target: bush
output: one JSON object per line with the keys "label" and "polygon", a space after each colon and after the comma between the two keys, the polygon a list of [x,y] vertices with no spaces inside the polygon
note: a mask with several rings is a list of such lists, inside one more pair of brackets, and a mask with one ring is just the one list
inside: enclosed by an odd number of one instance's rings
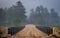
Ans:
{"label": "bush", "polygon": [[20,19],[16,18],[14,20],[13,18],[13,23],[16,27],[17,26],[22,24],[22,21]]}

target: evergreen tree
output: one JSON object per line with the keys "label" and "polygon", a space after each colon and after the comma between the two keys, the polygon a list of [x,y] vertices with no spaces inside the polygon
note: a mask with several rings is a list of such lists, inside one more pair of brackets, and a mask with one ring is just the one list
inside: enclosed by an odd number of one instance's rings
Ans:
{"label": "evergreen tree", "polygon": [[48,25],[49,25],[50,21],[50,16],[49,12],[47,8],[44,8],[44,14],[43,12],[45,24]]}
{"label": "evergreen tree", "polygon": [[56,13],[54,9],[51,9],[51,22],[53,25],[58,23],[59,21],[59,17],[57,11]]}
{"label": "evergreen tree", "polygon": [[51,25],[59,25],[59,17],[57,12],[54,12],[56,11],[52,8],[50,13],[47,8],[45,8],[41,5],[42,6],[37,6],[37,7],[34,12],[32,9],[30,16],[30,22],[32,23],[33,22],[35,24],[41,24],[50,26]]}
{"label": "evergreen tree", "polygon": [[20,18],[21,20],[25,20],[26,19],[25,12],[26,14],[25,9],[24,7],[20,1],[18,1],[17,4],[18,5],[14,8],[15,12],[15,16],[16,18]]}
{"label": "evergreen tree", "polygon": [[34,9],[31,9],[30,12],[29,23],[34,23],[35,19],[33,18],[35,18],[35,14]]}
{"label": "evergreen tree", "polygon": [[0,8],[0,26],[5,25],[6,17],[6,13],[4,9]]}
{"label": "evergreen tree", "polygon": [[43,13],[44,13],[44,9],[42,5],[40,7],[40,12]]}
{"label": "evergreen tree", "polygon": [[40,7],[38,5],[35,11],[36,13],[40,13]]}
{"label": "evergreen tree", "polygon": [[40,24],[42,19],[41,16],[41,11],[39,6],[37,6],[36,11],[35,17],[37,25],[38,24]]}
{"label": "evergreen tree", "polygon": [[45,24],[45,19],[44,21],[45,17],[44,8],[41,4],[40,8],[41,18],[41,23],[44,24]]}
{"label": "evergreen tree", "polygon": [[25,12],[26,14],[25,9],[24,7],[20,1],[18,1],[15,6],[14,4],[13,6],[9,8],[7,12],[8,12],[8,21],[9,23],[8,24],[12,25],[13,24],[13,20],[17,18],[18,19],[19,19],[23,22],[25,22],[26,19]]}

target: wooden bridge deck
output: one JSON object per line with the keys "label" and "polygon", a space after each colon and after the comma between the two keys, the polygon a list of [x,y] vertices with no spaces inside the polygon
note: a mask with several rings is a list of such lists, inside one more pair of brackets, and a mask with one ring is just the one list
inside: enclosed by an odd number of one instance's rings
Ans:
{"label": "wooden bridge deck", "polygon": [[28,25],[26,25],[25,28],[20,31],[14,35],[10,37],[7,38],[45,38],[49,36],[45,33],[39,30],[34,26],[36,25],[30,24]]}

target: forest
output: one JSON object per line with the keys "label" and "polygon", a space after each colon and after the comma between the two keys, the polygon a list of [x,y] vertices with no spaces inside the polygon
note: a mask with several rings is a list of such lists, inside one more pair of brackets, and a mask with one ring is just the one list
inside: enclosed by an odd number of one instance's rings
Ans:
{"label": "forest", "polygon": [[49,11],[48,8],[43,6],[44,5],[37,6],[37,7],[33,9],[33,7],[30,11],[30,15],[28,19],[27,18],[26,14],[25,16],[26,10],[26,9],[22,3],[23,2],[18,1],[17,3],[16,1],[16,5],[14,5],[9,8],[4,8],[6,9],[0,8],[0,26],[18,26],[26,24],[30,24],[28,23],[33,24],[35,24],[47,26],[58,26],[59,28],[60,22],[60,18],[58,14],[55,10],[54,8],[51,8]]}

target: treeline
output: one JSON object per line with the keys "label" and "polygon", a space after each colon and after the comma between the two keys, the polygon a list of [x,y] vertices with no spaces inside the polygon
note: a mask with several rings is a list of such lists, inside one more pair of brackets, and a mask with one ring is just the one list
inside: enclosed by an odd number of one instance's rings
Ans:
{"label": "treeline", "polygon": [[41,5],[42,6],[37,6],[36,9],[31,9],[30,16],[28,21],[30,22],[28,23],[31,23],[43,25],[55,26],[59,26],[60,24],[60,17],[59,17],[57,12],[56,12],[54,8],[53,7],[50,11],[46,8]]}
{"label": "treeline", "polygon": [[17,3],[16,1],[16,5],[11,6],[11,7],[6,9],[0,8],[0,26],[1,26],[4,25],[2,26],[10,25],[11,26],[16,25],[20,25],[26,21],[26,18],[25,13],[26,13],[25,9],[23,5],[19,0]]}
{"label": "treeline", "polygon": [[26,10],[23,5],[19,0],[17,3],[16,1],[16,5],[12,5],[11,7],[6,9],[0,8],[0,26],[4,25],[3,26],[9,25],[7,26],[18,26],[25,23],[30,23],[43,25],[47,25],[52,26],[50,25],[55,26],[55,25],[58,26],[60,25],[60,16],[59,18],[58,14],[55,10],[55,9],[52,8],[50,11],[46,8],[41,5],[42,6],[37,6],[36,9],[31,9],[29,19],[27,21],[27,16],[25,15],[26,11],[24,10]]}

